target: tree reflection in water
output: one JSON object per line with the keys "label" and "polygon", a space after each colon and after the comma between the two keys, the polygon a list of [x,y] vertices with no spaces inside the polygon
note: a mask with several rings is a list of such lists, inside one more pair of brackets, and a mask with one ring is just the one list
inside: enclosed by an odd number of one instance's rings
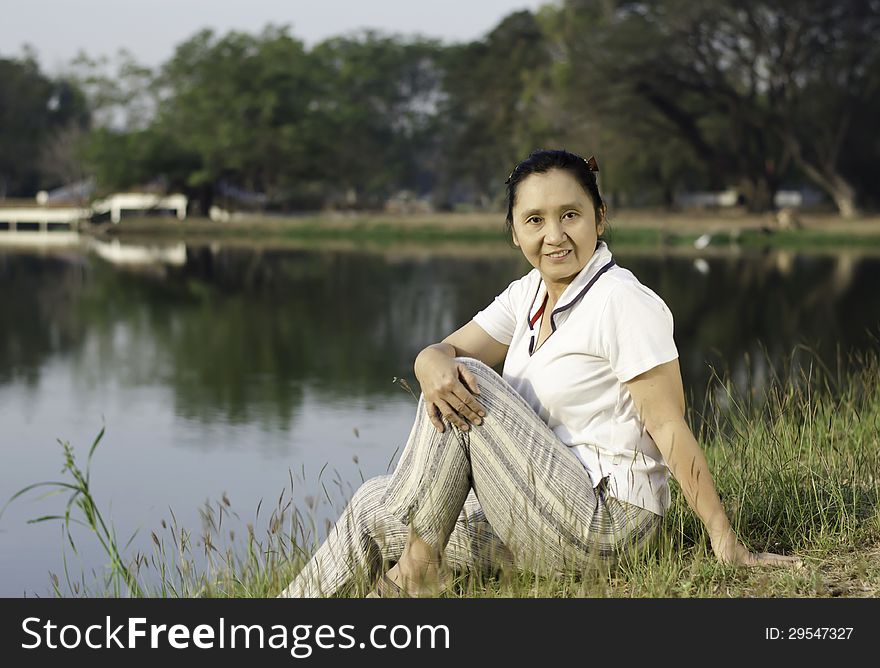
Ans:
{"label": "tree reflection in water", "polygon": [[[482,258],[446,256],[387,257],[380,254],[205,247],[188,247],[185,266],[121,270],[77,252],[52,255],[0,253],[0,277],[5,291],[0,317],[0,385],[14,380],[37,384],[43,366],[55,358],[74,366],[87,387],[89,378],[113,373],[123,385],[160,384],[173,393],[176,412],[187,419],[239,423],[270,420],[288,426],[302,401],[304,386],[329,399],[360,397],[376,402],[400,390],[390,382],[395,375],[412,378],[411,363],[420,348],[455,329],[529,268],[515,252]],[[677,342],[686,386],[693,397],[702,398],[715,369],[759,393],[771,374],[812,361],[836,368],[837,357],[875,346],[880,318],[880,258],[845,255],[794,255],[784,251],[707,257],[699,272],[692,258],[624,251],[617,254],[619,261],[666,300],[675,316]]]}

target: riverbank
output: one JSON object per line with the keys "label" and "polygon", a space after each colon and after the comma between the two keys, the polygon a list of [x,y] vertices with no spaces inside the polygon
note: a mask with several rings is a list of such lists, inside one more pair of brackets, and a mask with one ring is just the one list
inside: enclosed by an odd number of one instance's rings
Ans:
{"label": "riverbank", "polygon": [[[178,219],[152,217],[126,218],[119,224],[83,225],[80,231],[100,239],[116,238],[122,241],[181,240],[193,243],[248,241],[274,242],[295,241],[303,243],[334,242],[367,243],[380,246],[407,243],[430,244],[453,242],[490,246],[508,244],[502,213],[494,214],[424,214],[411,216],[326,214],[302,216],[242,216],[221,222],[200,218]],[[780,225],[772,214],[758,215],[739,212],[675,213],[648,211],[623,211],[611,218],[611,242],[618,247],[723,247],[727,246],[788,248],[795,250],[810,248],[839,249],[880,248],[880,215],[848,220],[825,214],[802,214],[795,225]]]}

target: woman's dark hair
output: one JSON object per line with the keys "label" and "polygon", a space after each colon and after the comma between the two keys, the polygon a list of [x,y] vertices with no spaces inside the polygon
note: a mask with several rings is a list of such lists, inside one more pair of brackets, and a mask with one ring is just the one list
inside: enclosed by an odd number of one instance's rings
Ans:
{"label": "woman's dark hair", "polygon": [[[515,167],[506,181],[508,206],[506,222],[506,228],[509,235],[513,224],[513,208],[519,184],[528,176],[535,173],[545,173],[553,169],[561,169],[573,176],[588,194],[592,200],[597,226],[600,221],[604,221],[607,207],[599,192],[597,181],[598,165],[593,157],[588,161],[579,155],[563,150],[554,150],[540,149],[533,152]],[[604,234],[598,238],[604,239]]]}

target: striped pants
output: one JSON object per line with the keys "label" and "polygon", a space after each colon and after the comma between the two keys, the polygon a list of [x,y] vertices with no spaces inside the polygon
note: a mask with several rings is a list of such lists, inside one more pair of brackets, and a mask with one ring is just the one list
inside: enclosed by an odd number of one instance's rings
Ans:
{"label": "striped pants", "polygon": [[286,597],[331,596],[354,581],[371,580],[400,558],[411,527],[421,539],[444,552],[448,564],[455,569],[485,570],[509,566],[548,575],[580,570],[597,561],[614,562],[623,549],[641,549],[658,529],[662,516],[618,500],[605,492],[606,478],[595,489],[583,464],[506,381],[485,364],[471,358],[457,358],[475,374],[481,394],[478,398],[487,411],[481,425],[462,432],[447,422],[445,432],[437,433],[427,416],[422,395],[413,427],[395,472],[368,480],[358,489],[328,537],[281,596]]}

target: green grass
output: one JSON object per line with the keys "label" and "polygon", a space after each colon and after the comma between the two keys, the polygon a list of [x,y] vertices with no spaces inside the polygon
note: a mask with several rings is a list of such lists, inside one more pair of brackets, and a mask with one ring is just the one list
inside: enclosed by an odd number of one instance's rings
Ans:
{"label": "green grass", "polygon": [[[750,568],[721,565],[714,559],[702,526],[672,482],[672,503],[656,542],[646,553],[623,560],[616,569],[603,568],[555,579],[521,572],[457,574],[450,596],[475,597],[875,597],[880,595],[880,516],[877,479],[880,467],[880,363],[875,354],[852,365],[856,370],[837,378],[807,364],[783,377],[776,375],[765,392],[737,394],[730,383],[720,380],[704,406],[699,434],[724,505],[741,540],[752,550],[795,554],[803,559],[803,568],[765,567]],[[65,513],[36,521],[62,521],[68,536],[73,522],[94,533],[111,559],[109,568],[92,580],[52,577],[56,595],[114,595],[120,592],[149,596],[262,597],[277,595],[305,562],[314,545],[315,526],[291,503],[293,484],[282,492],[270,514],[263,513],[265,530],[258,538],[251,523],[236,534],[241,521],[226,497],[202,510],[203,531],[194,534],[179,526],[174,518],[152,533],[152,553],[123,556],[112,529],[105,526],[90,491],[88,471],[80,471],[70,448],[65,446],[66,471],[73,480],[46,484],[72,493]],[[348,595],[364,594],[370,582],[355,582]],[[254,517],[258,522],[262,508],[257,508]]]}
{"label": "green grass", "polygon": [[835,231],[824,231],[813,229],[804,230],[779,230],[768,234],[764,232],[752,230],[743,232],[735,239],[719,239],[718,243],[730,243],[734,241],[742,246],[751,247],[776,247],[794,250],[818,248],[838,249],[847,248],[875,248],[880,247],[880,235],[872,234],[845,234]]}
{"label": "green grass", "polygon": [[477,227],[447,228],[441,225],[407,226],[384,222],[370,222],[364,221],[347,228],[340,228],[315,226],[282,228],[281,237],[309,240],[322,240],[326,239],[339,240],[366,241],[381,243],[407,241],[411,242],[456,241],[479,242],[506,242],[504,231]]}
{"label": "green grass", "polygon": [[[774,248],[792,250],[808,250],[813,249],[834,250],[858,248],[880,248],[880,235],[871,233],[847,234],[835,231],[825,231],[813,229],[789,230],[734,229],[712,231],[709,245],[713,247]],[[612,230],[610,240],[614,247],[629,246],[691,246],[703,233],[689,232],[672,232],[652,228],[622,227]]]}

